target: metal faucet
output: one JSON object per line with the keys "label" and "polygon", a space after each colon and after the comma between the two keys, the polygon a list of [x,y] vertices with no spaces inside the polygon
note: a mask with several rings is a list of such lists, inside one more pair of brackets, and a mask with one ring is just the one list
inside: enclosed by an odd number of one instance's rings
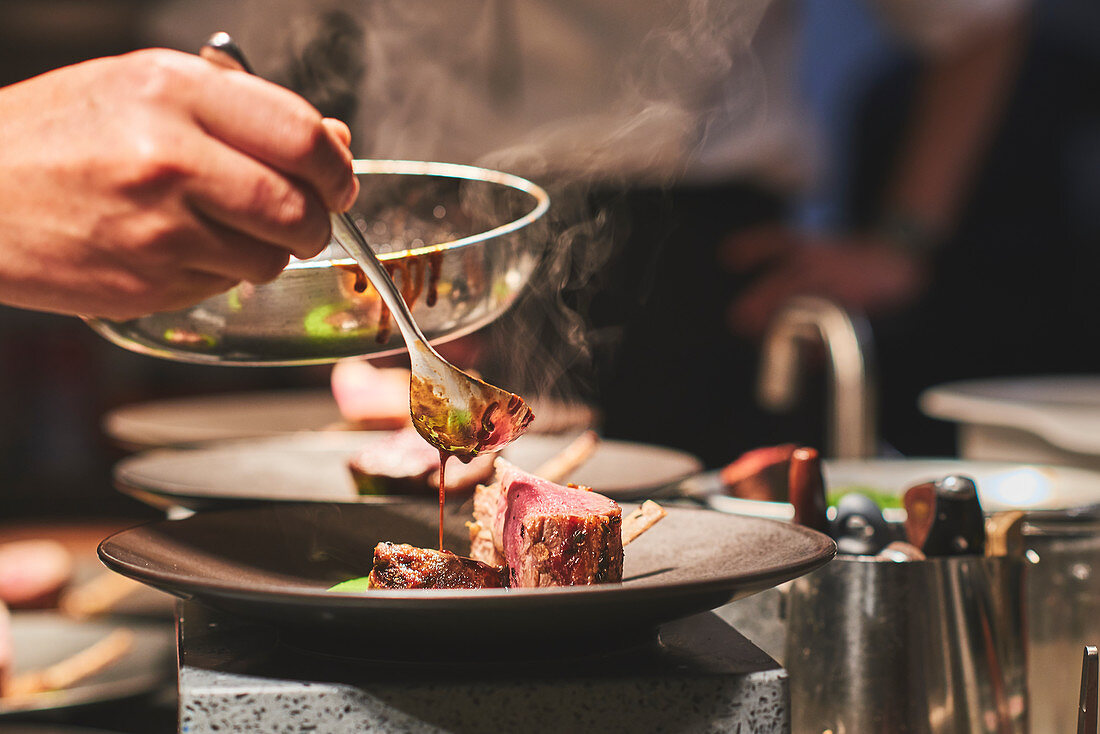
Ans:
{"label": "metal faucet", "polygon": [[875,455],[877,434],[874,375],[870,362],[873,351],[869,325],[861,315],[854,317],[834,302],[818,297],[800,296],[792,299],[774,319],[764,339],[758,384],[758,399],[762,406],[774,411],[783,411],[791,409],[799,397],[800,349],[805,342],[817,340],[823,343],[829,358],[829,417],[826,454],[835,458],[865,458]]}

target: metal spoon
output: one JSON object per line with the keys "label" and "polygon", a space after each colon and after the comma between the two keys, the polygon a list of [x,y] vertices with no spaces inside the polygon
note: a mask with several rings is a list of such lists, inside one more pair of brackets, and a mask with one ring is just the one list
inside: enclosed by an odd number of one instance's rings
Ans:
{"label": "metal spoon", "polygon": [[[521,397],[466,374],[441,357],[428,342],[413,318],[401,294],[349,215],[333,213],[331,217],[333,237],[360,266],[385,303],[401,332],[409,352],[411,365],[410,408],[414,425],[422,437],[435,447],[466,462],[481,453],[498,451],[523,434],[533,418],[532,412]],[[237,45],[227,33],[220,32],[213,35],[204,45],[200,53],[202,57],[222,66],[254,73]]]}

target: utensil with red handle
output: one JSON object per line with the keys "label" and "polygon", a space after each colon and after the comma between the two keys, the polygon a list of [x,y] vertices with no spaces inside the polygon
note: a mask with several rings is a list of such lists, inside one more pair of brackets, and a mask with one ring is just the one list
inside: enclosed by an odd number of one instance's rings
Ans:
{"label": "utensil with red handle", "polygon": [[827,533],[830,528],[826,514],[827,502],[820,457],[817,450],[809,447],[802,447],[792,451],[789,467],[789,500],[794,508],[794,522],[817,531]]}

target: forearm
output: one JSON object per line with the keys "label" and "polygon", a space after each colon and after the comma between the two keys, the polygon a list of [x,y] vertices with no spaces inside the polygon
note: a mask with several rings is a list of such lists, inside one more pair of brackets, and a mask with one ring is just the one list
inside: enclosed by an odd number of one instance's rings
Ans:
{"label": "forearm", "polygon": [[990,28],[952,52],[929,63],[920,84],[914,112],[892,185],[887,193],[884,209],[913,219],[933,235],[941,236],[951,230],[976,169],[981,163],[1015,77],[1026,33],[1027,13],[1021,12],[996,27]]}

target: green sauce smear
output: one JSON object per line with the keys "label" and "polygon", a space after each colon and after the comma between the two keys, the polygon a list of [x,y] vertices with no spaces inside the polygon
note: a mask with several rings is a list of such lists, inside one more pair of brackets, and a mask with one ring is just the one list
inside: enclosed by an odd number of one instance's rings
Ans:
{"label": "green sauce smear", "polygon": [[369,590],[368,585],[369,577],[365,576],[348,580],[337,584],[326,590],[332,592],[361,593]]}
{"label": "green sauce smear", "polygon": [[880,509],[899,509],[903,507],[902,500],[900,496],[871,487],[854,485],[833,489],[827,492],[827,505],[836,506],[842,497],[848,494],[857,493],[865,495],[877,504]]}

